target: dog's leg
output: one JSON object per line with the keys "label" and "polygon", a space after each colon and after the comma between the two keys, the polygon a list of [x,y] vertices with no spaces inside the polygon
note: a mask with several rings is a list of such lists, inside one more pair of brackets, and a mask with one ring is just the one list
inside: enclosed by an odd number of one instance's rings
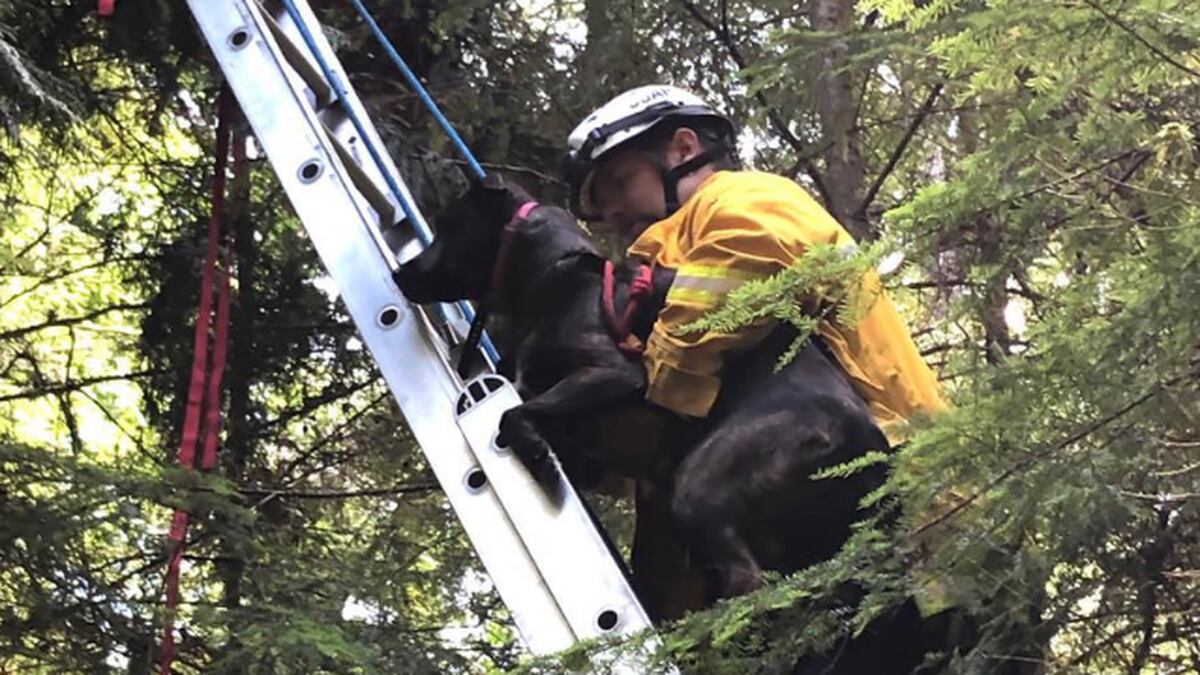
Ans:
{"label": "dog's leg", "polygon": [[638,480],[636,501],[636,523],[630,558],[633,585],[645,608],[655,622],[675,620],[682,617],[686,612],[702,608],[705,604],[706,583],[702,576],[689,565],[687,550],[678,536],[670,510],[669,486],[655,484],[649,480]]}
{"label": "dog's leg", "polygon": [[639,369],[589,368],[573,373],[543,393],[506,412],[501,418],[498,442],[502,447],[511,447],[517,456],[553,499],[561,496],[553,460],[552,448],[538,428],[538,423],[544,420],[559,419],[595,411],[637,397],[646,385]]}
{"label": "dog's leg", "polygon": [[[753,411],[745,410],[715,429],[684,458],[675,476],[672,513],[690,547],[696,566],[709,574],[713,584],[711,595],[717,598],[731,597],[756,589],[761,582],[763,544],[756,539],[765,524],[792,521],[802,523],[820,516],[804,510],[813,508],[807,497],[815,491],[809,475],[824,464],[823,459],[833,455],[838,444],[821,418],[804,425],[802,417],[783,405],[786,401],[758,401],[751,397],[751,402],[763,404]],[[786,530],[769,534],[772,540],[788,536]],[[774,410],[765,407],[769,402],[778,405]],[[835,517],[849,519],[840,512]]]}

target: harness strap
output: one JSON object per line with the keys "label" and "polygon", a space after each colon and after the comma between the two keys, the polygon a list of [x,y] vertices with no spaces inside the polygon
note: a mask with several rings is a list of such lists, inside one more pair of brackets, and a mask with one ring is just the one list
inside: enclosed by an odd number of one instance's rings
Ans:
{"label": "harness strap", "polygon": [[644,350],[644,346],[632,333],[632,321],[645,297],[648,296],[653,286],[653,266],[642,264],[631,281],[625,311],[619,314],[616,308],[615,295],[615,266],[610,260],[605,260],[603,273],[602,294],[602,305],[609,329],[619,349],[629,355],[640,355]]}
{"label": "harness strap", "polygon": [[[220,414],[220,379],[226,362],[230,295],[229,271],[218,269],[224,203],[226,166],[230,143],[229,123],[231,115],[232,97],[228,89],[222,89],[218,101],[218,115],[217,142],[211,198],[211,211],[207,232],[207,243],[194,336],[193,360],[183,427],[177,458],[179,465],[189,471],[195,469],[201,430],[202,415],[204,415],[204,441],[200,463],[202,469],[211,468],[215,463]],[[160,673],[170,674],[175,651],[173,625],[174,615],[179,599],[179,577],[190,518],[186,510],[178,509],[174,512],[170,532],[165,584],[165,612]],[[218,295],[215,322],[215,345],[210,340],[210,330],[214,329],[213,288],[218,287]],[[208,355],[211,343],[213,354],[210,373]]]}
{"label": "harness strap", "polygon": [[518,227],[521,223],[527,219],[531,211],[539,205],[535,200],[524,203],[518,208],[501,233],[500,243],[492,271],[491,292],[496,294],[501,286],[509,257]]}
{"label": "harness strap", "polygon": [[502,231],[496,257],[492,269],[490,289],[478,306],[459,359],[457,371],[460,378],[466,378],[475,352],[478,347],[490,309],[492,297],[499,292],[517,231],[520,225],[539,204],[535,201],[529,201],[520,205]]}

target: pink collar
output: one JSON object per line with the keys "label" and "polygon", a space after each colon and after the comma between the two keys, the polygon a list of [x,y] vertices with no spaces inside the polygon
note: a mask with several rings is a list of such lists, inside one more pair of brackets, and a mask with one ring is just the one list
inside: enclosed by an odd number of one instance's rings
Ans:
{"label": "pink collar", "polygon": [[535,201],[528,201],[521,204],[502,231],[499,248],[493,265],[491,285],[491,293],[497,293],[501,285],[517,229],[521,223],[527,219],[532,210],[540,205]]}

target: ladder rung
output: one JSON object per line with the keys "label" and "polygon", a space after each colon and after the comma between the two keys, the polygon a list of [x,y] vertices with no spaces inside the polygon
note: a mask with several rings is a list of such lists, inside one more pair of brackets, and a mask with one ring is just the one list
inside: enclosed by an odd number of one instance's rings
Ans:
{"label": "ladder rung", "polygon": [[[314,110],[325,112],[321,115],[324,128],[340,160],[346,167],[351,181],[379,216],[381,228],[389,226],[396,222],[396,206],[359,165],[359,160],[341,140],[328,123],[327,118],[333,111],[332,106],[337,100],[336,93],[316,66],[304,54],[299,45],[294,42],[275,18],[255,2],[270,32],[279,46],[284,59],[305,83],[315,97]],[[338,111],[339,118],[344,116]]]}
{"label": "ladder rung", "polygon": [[346,168],[349,179],[355,187],[364,197],[379,217],[379,223],[381,228],[391,227],[396,222],[396,206],[361,167],[358,159],[337,136],[327,123],[322,119],[322,126],[328,137],[339,159]]}
{"label": "ladder rung", "polygon": [[259,9],[285,60],[307,85],[315,97],[314,108],[319,111],[328,107],[336,101],[336,93],[331,86],[325,79],[317,66],[304,56],[304,51],[296,45],[270,13],[265,11],[256,0],[253,4]]}

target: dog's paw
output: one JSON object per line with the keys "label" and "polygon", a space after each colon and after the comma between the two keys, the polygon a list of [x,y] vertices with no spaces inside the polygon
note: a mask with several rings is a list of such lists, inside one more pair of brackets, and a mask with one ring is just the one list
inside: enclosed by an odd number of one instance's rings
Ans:
{"label": "dog's paw", "polygon": [[517,458],[551,499],[557,501],[561,498],[561,488],[557,461],[550,445],[530,422],[513,409],[507,412],[502,416],[496,442],[499,447],[511,450]]}

